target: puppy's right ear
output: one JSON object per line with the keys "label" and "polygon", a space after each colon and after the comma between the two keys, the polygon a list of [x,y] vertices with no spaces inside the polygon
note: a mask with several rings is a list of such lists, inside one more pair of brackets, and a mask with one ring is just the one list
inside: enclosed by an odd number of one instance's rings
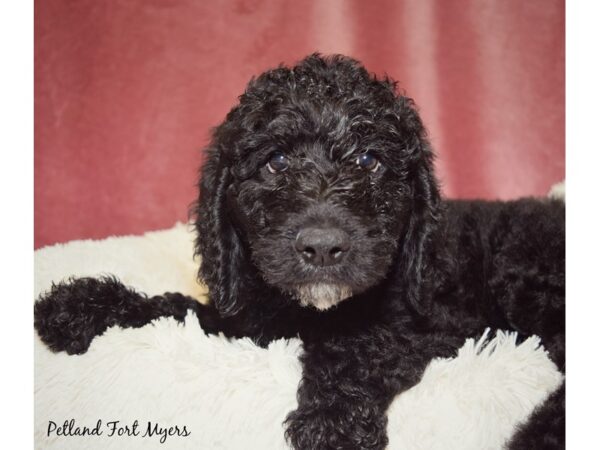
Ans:
{"label": "puppy's right ear", "polygon": [[227,160],[226,155],[216,146],[208,149],[208,158],[202,169],[200,184],[200,195],[195,212],[196,216],[195,223],[197,233],[195,254],[201,256],[201,266],[199,272],[199,278],[206,283],[209,289],[209,297],[222,316],[230,316],[235,314],[240,310],[241,304],[240,300],[243,267],[247,258],[238,233],[234,227],[227,206],[227,193],[231,186],[233,181],[230,165]]}

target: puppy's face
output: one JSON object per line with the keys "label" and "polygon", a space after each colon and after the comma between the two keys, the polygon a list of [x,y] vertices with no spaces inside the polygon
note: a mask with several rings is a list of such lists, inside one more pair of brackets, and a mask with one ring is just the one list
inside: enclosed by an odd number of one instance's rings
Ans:
{"label": "puppy's face", "polygon": [[289,294],[305,306],[326,309],[381,282],[395,257],[411,208],[411,163],[409,154],[415,138],[414,110],[393,94],[393,89],[388,83],[376,82],[364,74],[352,88],[347,80],[332,80],[331,76],[313,74],[306,87],[289,81],[275,89],[259,78],[242,97],[240,107],[233,111],[227,134],[236,138],[230,145],[234,181],[226,193],[227,207],[240,234],[250,251],[252,260],[266,282]]}

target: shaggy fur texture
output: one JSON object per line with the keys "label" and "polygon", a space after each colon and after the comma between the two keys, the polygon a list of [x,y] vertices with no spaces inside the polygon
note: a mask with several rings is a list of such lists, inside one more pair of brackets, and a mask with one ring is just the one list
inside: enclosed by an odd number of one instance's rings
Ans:
{"label": "shaggy fur texture", "polygon": [[[264,350],[247,339],[232,339],[203,333],[194,314],[189,312],[184,326],[172,318],[162,318],[138,329],[112,327],[92,342],[86,353],[73,358],[64,352],[54,353],[39,339],[35,339],[35,448],[47,450],[138,449],[266,450],[289,449],[285,442],[283,421],[288,413],[297,407],[296,392],[301,376],[300,356],[303,347],[297,338],[273,341]],[[433,360],[416,386],[396,397],[388,410],[389,450],[468,450],[497,449],[512,435],[516,426],[561,383],[562,376],[533,337],[517,345],[514,335],[489,333],[487,340],[465,342],[454,359]],[[71,276],[88,277],[109,271],[131,286],[152,296],[169,288],[194,296],[203,295],[202,287],[196,282],[197,266],[192,259],[194,235],[187,225],[179,225],[171,229],[138,236],[124,236],[95,241],[76,241],[35,251],[35,297],[43,294],[53,282]],[[60,424],[72,417],[78,426],[95,425],[102,418],[103,436],[47,436],[49,419]],[[160,436],[142,437],[148,420],[166,427],[175,425],[188,427],[189,436],[169,436],[164,444],[159,443]],[[107,436],[107,421],[119,420],[121,425],[132,424],[137,418],[143,431],[137,436]]]}
{"label": "shaggy fur texture", "polygon": [[[184,308],[194,309],[207,333],[223,331],[227,336],[248,336],[262,346],[277,338],[299,336],[304,341],[303,374],[298,391],[298,408],[286,417],[286,436],[295,449],[382,449],[387,445],[386,412],[393,398],[418,382],[431,358],[452,356],[468,336],[478,336],[485,327],[515,330],[522,336],[539,335],[557,366],[564,371],[564,206],[561,201],[524,199],[505,203],[441,201],[432,166],[433,154],[412,101],[396,92],[394,82],[373,78],[357,62],[343,57],[323,58],[315,54],[292,68],[280,67],[252,80],[240,101],[214,133],[203,170],[197,214],[197,251],[203,258],[200,275],[210,288],[211,306],[204,306],[177,293],[148,299],[112,279],[80,279],[58,285],[36,304],[36,330],[53,349],[79,353],[86,350],[91,338],[111,325],[138,326],[161,315],[182,319]],[[531,448],[532,441],[546,448],[564,446],[564,405],[560,391],[556,401],[549,401],[516,436],[511,448]],[[333,243],[315,239],[299,248],[297,239],[307,230],[316,228],[341,237]],[[335,305],[327,309],[318,308],[321,283],[350,289],[352,296],[346,299],[328,289],[326,301]]]}

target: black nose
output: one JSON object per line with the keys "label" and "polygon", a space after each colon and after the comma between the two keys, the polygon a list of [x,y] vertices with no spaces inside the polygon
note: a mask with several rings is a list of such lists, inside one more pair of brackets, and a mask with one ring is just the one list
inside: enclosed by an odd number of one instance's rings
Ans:
{"label": "black nose", "polygon": [[302,257],[306,262],[316,266],[326,266],[335,264],[341,261],[350,248],[350,239],[347,233],[338,228],[304,228],[298,234],[295,243],[295,249]]}

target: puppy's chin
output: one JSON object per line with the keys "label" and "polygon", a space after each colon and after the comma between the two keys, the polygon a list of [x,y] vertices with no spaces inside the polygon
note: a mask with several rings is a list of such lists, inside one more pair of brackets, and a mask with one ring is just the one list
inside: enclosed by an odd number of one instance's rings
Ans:
{"label": "puppy's chin", "polygon": [[326,310],[336,305],[342,301],[352,296],[352,291],[350,287],[342,284],[328,283],[309,283],[305,284],[302,284],[295,287],[295,293],[299,300],[302,306],[311,306],[319,310]]}

